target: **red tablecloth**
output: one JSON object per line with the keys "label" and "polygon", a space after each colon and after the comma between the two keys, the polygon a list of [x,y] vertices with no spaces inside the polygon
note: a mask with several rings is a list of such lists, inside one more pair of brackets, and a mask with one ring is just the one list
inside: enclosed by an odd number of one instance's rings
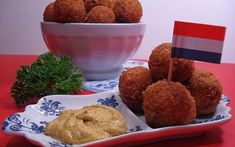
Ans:
{"label": "red tablecloth", "polygon": [[[15,80],[16,76],[16,71],[23,65],[31,64],[36,57],[37,56],[25,55],[0,55],[0,114],[1,112],[0,119],[1,124],[5,118],[9,115],[15,112],[23,111],[25,108],[16,108],[13,99],[10,94],[10,89]],[[216,146],[233,147],[235,146],[235,140],[232,139],[235,135],[235,121],[233,118],[231,121],[218,128],[207,131],[205,134],[197,137],[180,139],[170,140],[152,143],[144,146],[180,146],[180,147],[184,146],[188,147],[189,146],[208,146],[212,147]],[[234,102],[232,98],[235,98],[235,88],[234,90],[235,82],[235,64],[221,64],[219,65],[215,64],[197,62],[195,66],[205,68],[214,73],[221,82],[223,86],[223,94],[227,96],[231,99],[229,106],[232,107],[232,115],[234,115],[235,100]],[[31,144],[28,140],[22,137],[14,136],[8,136],[0,132],[0,139],[1,141],[0,146],[9,146],[7,147],[16,146],[22,146],[26,147],[31,146],[36,146]]]}

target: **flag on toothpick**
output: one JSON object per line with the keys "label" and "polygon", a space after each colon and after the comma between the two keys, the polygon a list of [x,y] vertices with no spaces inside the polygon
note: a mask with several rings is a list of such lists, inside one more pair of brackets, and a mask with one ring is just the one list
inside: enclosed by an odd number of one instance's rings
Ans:
{"label": "flag on toothpick", "polygon": [[175,21],[174,28],[172,44],[171,58],[183,58],[208,62],[216,63],[220,63],[224,41],[225,36],[226,28],[221,26],[217,26],[202,24],[193,23],[185,22]]}

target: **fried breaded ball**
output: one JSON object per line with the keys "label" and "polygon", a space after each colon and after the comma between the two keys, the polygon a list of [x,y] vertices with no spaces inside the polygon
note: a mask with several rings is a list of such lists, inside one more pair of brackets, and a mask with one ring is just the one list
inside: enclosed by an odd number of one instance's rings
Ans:
{"label": "fried breaded ball", "polygon": [[126,71],[122,72],[119,81],[119,89],[121,96],[122,101],[126,104],[128,108],[129,108],[133,111],[137,112],[141,112],[142,110],[143,98],[142,93],[147,87],[147,86],[151,84],[152,82],[150,71],[146,68],[139,66],[137,67],[131,68]]}
{"label": "fried breaded ball", "polygon": [[222,94],[222,88],[221,84],[217,78],[210,72],[205,70],[200,69],[196,69],[191,78],[189,84],[189,89],[193,97],[195,98],[197,111],[197,116],[204,115],[209,115],[215,112],[221,98]]}
{"label": "fried breaded ball", "polygon": [[115,15],[112,9],[106,6],[97,6],[93,8],[87,13],[85,20],[85,22],[90,23],[114,23],[116,19]]}
{"label": "fried breaded ball", "polygon": [[79,22],[83,22],[86,14],[86,12],[83,0],[56,0],[54,3],[54,9],[56,17],[57,22],[66,23]]}
{"label": "fried breaded ball", "polygon": [[112,9],[114,5],[116,0],[84,0],[85,7],[87,12],[89,12],[93,7],[98,6],[106,6]]}
{"label": "fried breaded ball", "polygon": [[[167,79],[169,68],[169,64],[171,56],[171,43],[164,43],[160,45],[153,49],[151,54],[149,57],[148,65],[152,75],[153,80],[156,81],[164,79]],[[175,59],[173,60],[173,64],[172,81],[183,83],[189,82],[188,81],[191,77],[195,69],[194,62],[190,60],[182,59]]]}
{"label": "fried breaded ball", "polygon": [[116,16],[117,22],[122,23],[136,23],[140,22],[142,15],[143,12],[141,4],[139,1],[140,0],[117,0],[115,4],[114,5],[113,9]]}
{"label": "fried breaded ball", "polygon": [[169,83],[165,81],[158,81],[158,82],[151,85],[143,92],[143,108],[145,115],[145,119],[148,125],[153,128],[166,126],[177,125],[186,124],[190,123],[195,119],[196,115],[196,110],[195,101],[188,90],[187,91],[186,87],[181,84],[177,82],[171,82]]}
{"label": "fried breaded ball", "polygon": [[55,14],[54,11],[54,3],[50,3],[46,8],[44,11],[43,16],[43,20],[47,22],[55,22],[56,20]]}

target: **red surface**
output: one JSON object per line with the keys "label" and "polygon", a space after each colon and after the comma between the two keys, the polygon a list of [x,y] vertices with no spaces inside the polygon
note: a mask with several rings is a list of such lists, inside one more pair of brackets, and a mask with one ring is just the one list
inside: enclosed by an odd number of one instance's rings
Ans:
{"label": "red surface", "polygon": [[195,23],[183,22],[175,21],[174,31],[174,35],[181,35],[186,36],[197,37],[206,39],[210,39],[215,40],[224,41],[226,28],[221,26],[217,26],[202,24]]}
{"label": "red surface", "polygon": [[[22,65],[30,64],[37,56],[31,56],[23,55],[19,56],[9,55],[0,55],[0,114],[0,123],[2,123],[5,118],[9,115],[15,112],[23,111],[25,108],[16,108],[13,99],[10,94],[10,89],[15,80],[16,72],[20,67]],[[200,136],[191,138],[187,138],[171,140],[156,142],[146,145],[146,144],[141,146],[152,146],[150,147],[159,146],[165,146],[163,147],[174,146],[187,147],[198,146],[221,147],[219,146],[228,147],[235,147],[235,142],[232,137],[235,136],[235,126],[234,128],[235,121],[233,118],[231,121],[218,128],[207,131],[206,133]],[[235,103],[232,98],[235,98],[235,91],[234,87],[235,81],[235,64],[223,64],[217,65],[219,64],[201,63],[196,63],[196,66],[199,67],[205,68],[210,71],[214,73],[221,82],[223,86],[223,93],[231,99],[230,106],[232,109],[232,115],[235,115],[234,111]],[[0,138],[1,142],[0,146],[6,146],[10,147],[19,146],[29,147],[33,147],[36,145],[31,144],[28,140],[22,137],[14,136],[9,136],[2,133],[2,130],[0,133]],[[83,94],[89,94],[92,92],[84,91]]]}

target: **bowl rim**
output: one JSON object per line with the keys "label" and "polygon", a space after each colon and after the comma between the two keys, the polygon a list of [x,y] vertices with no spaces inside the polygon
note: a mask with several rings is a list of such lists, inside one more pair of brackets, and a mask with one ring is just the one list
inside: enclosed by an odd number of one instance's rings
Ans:
{"label": "bowl rim", "polygon": [[40,23],[44,25],[46,24],[53,25],[64,25],[79,26],[129,26],[142,25],[146,25],[147,23],[143,21],[142,21],[138,23],[65,23],[49,22],[41,21]]}

